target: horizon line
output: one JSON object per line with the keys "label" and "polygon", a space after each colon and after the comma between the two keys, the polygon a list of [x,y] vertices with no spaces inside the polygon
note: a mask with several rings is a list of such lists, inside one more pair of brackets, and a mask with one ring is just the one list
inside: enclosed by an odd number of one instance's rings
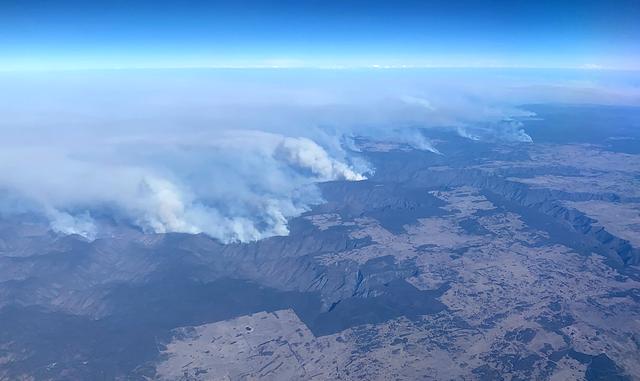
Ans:
{"label": "horizon line", "polygon": [[370,65],[256,65],[201,65],[179,66],[139,66],[85,67],[54,67],[0,68],[0,73],[35,72],[69,72],[92,71],[115,71],[158,70],[325,70],[329,71],[370,70],[409,70],[432,69],[468,69],[489,70],[493,69],[530,70],[559,70],[627,72],[640,71],[640,67],[635,68],[613,67],[586,64],[578,66],[537,66],[515,65],[391,65],[374,64]]}

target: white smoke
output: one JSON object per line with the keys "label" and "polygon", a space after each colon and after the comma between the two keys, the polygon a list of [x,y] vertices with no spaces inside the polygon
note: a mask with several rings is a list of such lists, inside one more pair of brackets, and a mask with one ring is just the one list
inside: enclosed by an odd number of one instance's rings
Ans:
{"label": "white smoke", "polygon": [[49,219],[52,230],[59,233],[80,235],[90,240],[100,236],[100,223],[92,218],[90,212],[114,214],[147,232],[154,233],[180,232],[193,234],[204,233],[225,242],[249,242],[276,235],[288,235],[287,219],[299,215],[322,200],[313,184],[319,181],[341,180],[354,181],[365,179],[364,175],[346,163],[333,157],[320,146],[307,138],[286,136],[258,131],[218,131],[197,136],[165,135],[141,135],[104,139],[97,147],[58,142],[53,146],[41,143],[0,151],[0,184],[12,194],[19,195],[33,204],[31,211],[40,211]]}
{"label": "white smoke", "polygon": [[510,120],[505,120],[490,125],[468,126],[461,126],[456,128],[456,131],[459,136],[472,140],[478,141],[482,140],[489,141],[502,141],[509,142],[532,143],[533,139],[524,131],[522,122]]}
{"label": "white smoke", "polygon": [[64,212],[52,209],[46,212],[46,214],[50,222],[50,226],[52,231],[66,235],[77,235],[89,240],[94,240],[97,235],[97,228],[93,220],[90,216],[88,212],[81,213],[74,216]]}
{"label": "white smoke", "polygon": [[152,233],[204,233],[225,242],[245,242],[288,233],[287,221],[323,201],[314,183],[333,180],[360,181],[371,171],[352,143],[353,136],[406,144],[418,149],[439,153],[437,142],[431,141],[420,131],[430,128],[448,128],[471,140],[531,142],[518,118],[532,116],[517,105],[525,102],[570,101],[597,103],[640,103],[637,88],[619,88],[608,84],[577,87],[569,83],[551,83],[546,80],[523,78],[508,79],[460,72],[428,74],[420,71],[405,73],[378,71],[356,75],[349,71],[308,71],[303,78],[286,70],[261,73],[240,71],[184,72],[158,71],[0,74],[0,214],[34,211],[49,219],[52,230],[62,234],[78,234],[90,240],[101,236],[102,217],[106,215]]}
{"label": "white smoke", "polygon": [[344,163],[338,161],[329,157],[326,151],[316,143],[306,138],[284,138],[278,148],[278,153],[289,163],[310,170],[321,181],[338,180],[359,181],[367,179],[364,175],[356,172]]}

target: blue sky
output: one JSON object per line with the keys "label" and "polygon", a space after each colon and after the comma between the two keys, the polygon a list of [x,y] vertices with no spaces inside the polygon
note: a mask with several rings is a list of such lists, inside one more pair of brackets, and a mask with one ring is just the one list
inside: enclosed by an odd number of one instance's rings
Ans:
{"label": "blue sky", "polygon": [[640,6],[638,1],[436,1],[188,1],[112,1],[108,2],[0,0],[0,70],[45,69],[196,67],[260,67],[264,66],[297,67],[445,66],[462,67],[528,67],[565,68],[569,67],[631,69],[640,69]]}

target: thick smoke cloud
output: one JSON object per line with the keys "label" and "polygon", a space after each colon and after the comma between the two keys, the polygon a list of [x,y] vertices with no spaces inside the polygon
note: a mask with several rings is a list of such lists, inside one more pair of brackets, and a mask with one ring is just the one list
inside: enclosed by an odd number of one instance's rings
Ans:
{"label": "thick smoke cloud", "polygon": [[60,143],[52,150],[43,142],[29,148],[23,147],[1,153],[0,181],[7,190],[28,199],[50,219],[52,230],[65,234],[78,234],[92,240],[101,233],[90,215],[106,214],[119,216],[148,232],[163,233],[169,232],[204,233],[226,242],[255,240],[270,236],[287,234],[287,218],[298,215],[322,200],[312,184],[318,181],[339,180],[361,180],[365,177],[346,163],[329,156],[323,148],[306,138],[294,138],[257,131],[218,131],[214,137],[201,135],[197,138],[138,136],[132,142],[122,138],[77,144]]}
{"label": "thick smoke cloud", "polygon": [[423,132],[427,128],[447,128],[468,139],[531,142],[519,120],[533,115],[517,105],[528,102],[552,101],[631,104],[639,101],[637,88],[623,88],[610,83],[578,81],[560,82],[528,76],[510,77],[474,73],[371,71],[191,71],[155,71],[60,73],[6,73],[0,76],[0,214],[33,213],[47,219],[53,231],[63,234],[77,234],[92,240],[108,233],[104,220],[127,224],[147,232],[204,233],[225,242],[250,241],[288,233],[287,220],[323,201],[314,183],[333,180],[362,181],[373,171],[359,154],[352,138],[359,137],[402,143],[440,155],[438,148]]}
{"label": "thick smoke cloud", "polygon": [[355,181],[366,180],[365,176],[357,172],[344,163],[336,160],[328,156],[326,151],[320,146],[311,140],[306,138],[284,138],[278,146],[277,150],[278,156],[282,157],[286,162],[292,165],[307,169],[321,181],[339,180]]}

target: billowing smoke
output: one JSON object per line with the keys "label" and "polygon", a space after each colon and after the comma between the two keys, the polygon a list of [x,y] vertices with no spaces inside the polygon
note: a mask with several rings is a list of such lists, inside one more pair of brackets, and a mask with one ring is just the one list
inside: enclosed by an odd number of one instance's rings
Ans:
{"label": "billowing smoke", "polygon": [[304,138],[285,138],[279,145],[277,151],[282,158],[287,162],[291,164],[308,170],[321,181],[338,180],[356,181],[365,180],[365,176],[355,171],[344,163],[329,157],[324,149],[310,139]]}
{"label": "billowing smoke", "polygon": [[92,240],[96,238],[97,234],[97,228],[94,223],[88,212],[80,213],[74,216],[64,212],[49,208],[46,212],[46,216],[50,222],[50,226],[53,231],[67,235],[75,234],[86,238],[87,239]]}
{"label": "billowing smoke", "polygon": [[[16,195],[28,198],[33,211],[41,210],[49,220],[52,230],[64,234],[77,234],[91,240],[101,235],[94,217],[106,214],[120,218],[148,232],[205,233],[224,242],[251,241],[271,236],[288,234],[287,219],[300,214],[322,199],[313,184],[320,181],[339,180],[359,181],[366,177],[345,162],[332,157],[321,146],[306,138],[295,138],[257,131],[218,131],[214,134],[185,138],[181,136],[137,136],[132,140],[117,138],[76,145],[58,141],[55,151],[43,142],[2,152],[0,180],[4,188]],[[29,152],[38,153],[37,162],[32,162],[36,155],[29,157]]]}
{"label": "billowing smoke", "polygon": [[[446,128],[472,140],[531,142],[519,119],[533,115],[517,105],[540,100],[597,102],[599,97],[625,104],[638,101],[637,91],[591,84],[588,92],[574,84],[551,84],[528,78],[515,80],[457,72],[453,74],[414,72],[402,75],[398,72],[302,71],[194,71],[126,71],[70,73],[5,73],[0,76],[0,214],[31,212],[47,218],[53,231],[63,234],[76,234],[91,239],[107,234],[102,227],[106,220],[129,225],[146,232],[204,233],[225,242],[245,242],[288,233],[287,221],[323,201],[314,183],[333,180],[362,181],[373,171],[352,141],[355,137],[402,143],[441,155],[439,148],[422,131],[431,128]],[[532,91],[512,86],[528,82]]]}

